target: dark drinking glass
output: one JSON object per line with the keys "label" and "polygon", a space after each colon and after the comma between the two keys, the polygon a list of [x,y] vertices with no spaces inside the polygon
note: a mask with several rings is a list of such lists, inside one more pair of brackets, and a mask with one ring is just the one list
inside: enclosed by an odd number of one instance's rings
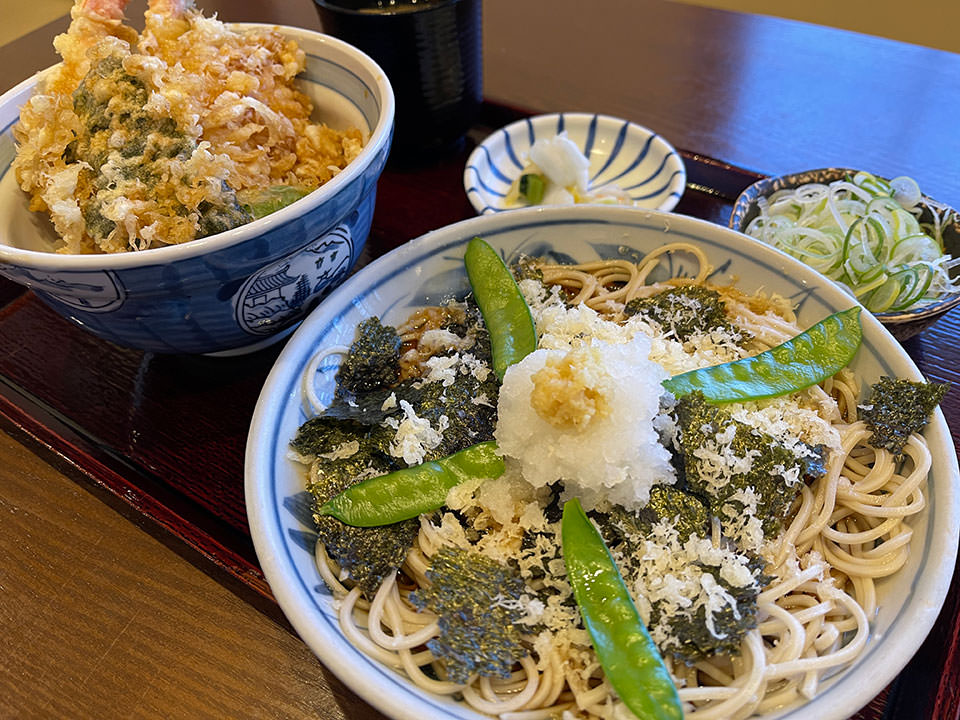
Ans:
{"label": "dark drinking glass", "polygon": [[324,31],[353,45],[371,56],[386,72],[396,95],[396,122],[392,153],[406,161],[425,162],[457,145],[473,122],[482,98],[482,0],[319,0],[314,0]]}

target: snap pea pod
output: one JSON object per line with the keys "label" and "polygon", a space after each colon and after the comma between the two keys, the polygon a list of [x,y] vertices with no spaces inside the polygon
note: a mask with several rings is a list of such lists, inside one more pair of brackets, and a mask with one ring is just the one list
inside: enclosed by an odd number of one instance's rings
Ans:
{"label": "snap pea pod", "polygon": [[331,515],[352,526],[371,527],[396,523],[443,507],[448,493],[455,486],[469,479],[479,478],[490,479],[498,477],[504,473],[504,461],[496,452],[497,446],[493,440],[471,446],[444,458],[416,465],[362,481],[330,499],[318,510],[321,515]]}
{"label": "snap pea pod", "polygon": [[495,250],[478,236],[469,241],[465,254],[465,265],[472,289],[490,336],[493,368],[498,378],[502,380],[507,367],[534,351],[537,346],[536,328],[528,306],[511,273]]}
{"label": "snap pea pod", "polygon": [[600,534],[587,517],[578,501],[575,497],[564,504],[561,523],[562,552],[568,579],[573,591],[583,622],[591,637],[595,651],[606,676],[622,701],[637,717],[646,720],[682,720],[683,712],[675,686],[628,592],[621,576]]}
{"label": "snap pea pod", "polygon": [[662,381],[663,386],[677,396],[700,390],[707,400],[716,403],[725,403],[776,397],[809,387],[837,373],[851,361],[859,348],[862,338],[862,330],[859,319],[860,307],[855,307],[831,315],[797,336],[758,355],[715,366],[694,370]]}

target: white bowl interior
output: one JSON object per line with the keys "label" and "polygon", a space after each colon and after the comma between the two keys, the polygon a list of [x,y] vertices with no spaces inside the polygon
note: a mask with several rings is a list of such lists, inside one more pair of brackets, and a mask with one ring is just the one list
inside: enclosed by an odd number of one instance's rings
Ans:
{"label": "white bowl interior", "polygon": [[0,245],[40,252],[53,252],[58,237],[46,213],[34,213],[29,210],[29,197],[20,188],[14,173],[10,167],[15,157],[16,147],[12,130],[19,118],[19,109],[32,95],[35,77],[29,81],[22,83],[5,95],[0,105],[0,178]]}
{"label": "white bowl interior", "polygon": [[521,173],[532,145],[538,139],[552,137],[563,131],[589,159],[589,187],[594,188],[607,184],[615,184],[630,195],[635,207],[666,211],[674,208],[682,195],[686,181],[685,168],[681,157],[665,139],[645,127],[609,116],[581,113],[554,113],[520,120],[492,133],[471,154],[466,164],[463,181],[469,199],[478,213],[488,214],[517,208],[506,204],[505,199],[511,184]]}
{"label": "white bowl interior", "polygon": [[[282,609],[305,641],[330,670],[367,701],[391,717],[412,719],[484,718],[458,703],[421,692],[398,674],[373,661],[352,646],[340,632],[332,602],[303,540],[312,534],[308,513],[304,514],[305,469],[288,459],[287,445],[305,418],[301,378],[308,361],[320,349],[351,343],[357,323],[372,314],[396,324],[415,308],[466,292],[467,283],[462,266],[463,248],[468,239],[478,234],[509,257],[519,251],[538,254],[547,249],[579,261],[615,256],[621,247],[644,254],[668,241],[682,240],[699,244],[715,268],[714,282],[735,277],[741,289],[774,291],[796,302],[801,325],[811,325],[829,313],[851,306],[851,298],[819,275],[785,255],[730,230],[687,217],[616,208],[564,207],[523,210],[476,218],[430,233],[375,261],[334,292],[304,322],[281,353],[262,391],[248,436],[245,485],[248,516],[259,560]],[[820,693],[807,704],[764,716],[768,718],[839,720],[856,712],[886,686],[917,650],[935,620],[950,583],[957,548],[954,533],[960,519],[956,452],[942,415],[938,410],[925,432],[935,459],[929,482],[929,505],[914,521],[914,545],[906,568],[878,584],[880,609],[873,623],[867,650],[853,666],[822,682]],[[923,377],[899,345],[870,314],[863,313],[864,343],[852,366],[866,382],[885,374],[919,380]],[[316,380],[329,399],[338,362],[334,356],[322,364]],[[673,275],[693,270],[681,261],[669,269]]]}

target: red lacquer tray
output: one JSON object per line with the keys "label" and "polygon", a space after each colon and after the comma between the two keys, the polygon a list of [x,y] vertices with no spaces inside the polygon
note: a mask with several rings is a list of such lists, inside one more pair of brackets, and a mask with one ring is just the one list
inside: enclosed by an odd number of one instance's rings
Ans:
{"label": "red lacquer tray", "polygon": [[[261,386],[283,344],[237,358],[154,355],[115,346],[76,328],[19,287],[0,278],[0,423],[39,454],[270,616],[284,622],[256,561],[245,514],[243,491],[243,453],[249,423]],[[427,231],[475,215],[462,188],[462,172],[469,150],[491,130],[522,115],[508,108],[488,104],[463,148],[426,167],[388,166],[379,183],[377,207],[364,259],[369,260]],[[884,718],[956,718],[960,706],[957,653],[958,584],[956,580],[938,623],[920,652],[896,681],[856,717],[864,720]],[[760,175],[682,150],[688,173],[688,188],[676,211],[725,224],[735,197]],[[960,326],[956,313],[904,345],[930,380],[960,382],[953,344]],[[960,407],[954,391],[943,406],[954,426],[960,425]]]}

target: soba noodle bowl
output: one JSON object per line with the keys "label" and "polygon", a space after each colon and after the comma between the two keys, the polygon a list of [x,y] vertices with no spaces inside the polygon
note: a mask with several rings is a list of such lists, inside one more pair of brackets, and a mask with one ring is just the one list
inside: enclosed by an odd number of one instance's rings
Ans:
{"label": "soba noodle bowl", "polygon": [[[676,683],[686,716],[700,720],[749,717],[812,698],[825,677],[852,663],[864,649],[877,606],[875,583],[903,567],[911,547],[910,517],[922,510],[931,457],[922,435],[912,434],[900,455],[870,446],[871,429],[858,417],[859,381],[849,370],[791,396],[727,405],[724,422],[768,439],[798,460],[775,469],[790,494],[780,523],[763,516],[763,500],[750,486],[728,494],[728,506],[711,506],[707,523],[690,532],[676,516],[638,521],[657,489],[685,484],[676,462],[680,440],[675,401],[659,384],[668,375],[755,354],[801,332],[789,303],[777,296],[747,295],[731,287],[712,288],[723,302],[726,325],[685,334],[666,321],[628,312],[631,302],[673,289],[705,286],[711,268],[698,248],[675,242],[637,262],[617,260],[570,266],[530,262],[521,285],[540,337],[537,353],[508,370],[498,397],[473,397],[474,402],[497,407],[496,425],[489,428],[505,457],[507,472],[498,479],[469,481],[451,491],[445,509],[420,517],[399,571],[386,573],[378,587],[366,590],[320,541],[317,546],[317,568],[336,598],[342,632],[365,654],[405,674],[426,692],[455,696],[477,711],[508,720],[632,717],[604,677],[566,582],[559,546],[556,502],[579,496],[603,531],[635,602]],[[523,650],[503,673],[460,675],[436,650],[444,619],[417,596],[434,581],[431,562],[448,547],[470,551],[514,569],[524,584],[520,596],[491,596],[510,611]],[[396,329],[404,343],[403,376],[421,384],[453,382],[459,374],[486,378],[481,328],[458,334],[442,324],[454,315],[461,330],[470,311],[457,306],[419,313]],[[731,457],[734,433],[720,428],[687,457],[696,456],[706,485],[720,487],[744,467],[744,457]],[[398,454],[401,435],[421,441],[419,461],[431,454],[430,433],[443,436],[444,427],[427,425],[408,402],[394,422]],[[670,253],[692,254],[700,262],[697,276],[651,283],[652,270]],[[338,348],[318,354],[303,378],[315,414],[324,412],[312,387],[318,363]],[[317,483],[331,457],[297,456],[310,465],[310,483]],[[696,640],[681,634],[700,622]],[[817,472],[798,471],[819,464]]]}

